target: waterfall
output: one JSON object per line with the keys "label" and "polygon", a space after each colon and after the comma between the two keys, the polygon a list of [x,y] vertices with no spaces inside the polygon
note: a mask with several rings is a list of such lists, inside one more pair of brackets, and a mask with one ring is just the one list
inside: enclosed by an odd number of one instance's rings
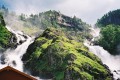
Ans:
{"label": "waterfall", "polygon": [[[9,65],[10,66],[18,70],[23,72],[23,65],[24,67],[22,60],[21,60],[23,55],[25,54],[27,49],[30,44],[34,42],[34,37],[30,37],[30,36],[24,34],[23,32],[14,30],[12,29],[8,26],[5,27],[12,33],[15,34],[15,35],[17,39],[17,44],[18,44],[17,48],[13,49],[7,49],[5,52],[1,53],[0,54],[0,69],[1,69]],[[38,80],[43,80],[39,78],[40,77],[33,76]],[[26,73],[30,74],[31,73],[25,72]]]}
{"label": "waterfall", "polygon": [[[4,67],[10,65],[8,66],[14,67],[14,68],[19,70],[22,71],[23,71],[23,61],[22,63],[21,59],[23,55],[26,51],[28,47],[34,40],[34,39],[27,35],[23,34],[23,32],[12,30],[10,27],[6,26],[7,29],[11,32],[16,35],[17,39],[17,44],[19,44],[16,49],[8,49],[5,51],[6,52],[0,53],[0,69]],[[20,42],[21,40],[22,42],[23,43]]]}
{"label": "waterfall", "polygon": [[[17,39],[17,43],[20,44],[16,47],[18,48],[12,49],[7,49],[5,52],[1,53],[0,54],[0,69],[9,65],[9,66],[14,67],[14,68],[19,70],[23,72],[23,61],[22,63],[21,59],[23,55],[26,51],[28,47],[34,40],[34,39],[29,36],[24,34],[23,32],[12,30],[10,27],[6,26],[7,29],[11,32],[16,35]],[[91,52],[92,52],[101,59],[102,62],[108,66],[112,73],[113,73],[114,77],[115,80],[120,79],[120,55],[114,56],[112,55],[101,47],[102,46],[98,46],[94,45],[95,46],[88,44],[90,43],[89,41],[85,41],[84,45],[85,44],[88,47]],[[94,31],[90,33],[93,34],[94,38],[93,37],[93,41],[95,37],[99,36],[99,34],[100,30],[98,29],[91,28],[92,31]],[[20,43],[21,40],[24,43]],[[40,80],[39,78],[38,80]]]}
{"label": "waterfall", "polygon": [[[103,64],[107,65],[113,74],[115,80],[116,80],[120,79],[120,55],[114,56],[112,55],[107,51],[102,48],[104,47],[93,45],[88,44],[91,43],[89,41],[85,41],[84,45],[86,45],[92,53],[93,53],[100,58],[103,63]],[[92,32],[94,35],[92,36],[96,37],[99,36],[99,32],[101,31],[91,28],[93,29]]]}

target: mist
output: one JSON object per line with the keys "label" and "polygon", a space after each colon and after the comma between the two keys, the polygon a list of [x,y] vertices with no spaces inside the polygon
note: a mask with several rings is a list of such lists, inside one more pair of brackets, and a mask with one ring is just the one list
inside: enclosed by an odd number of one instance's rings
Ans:
{"label": "mist", "polygon": [[35,14],[41,12],[47,11],[50,10],[54,10],[59,11],[64,14],[66,15],[73,16],[75,15],[80,18],[84,21],[90,24],[94,25],[99,17],[100,19],[102,15],[103,16],[106,13],[111,10],[115,10],[120,8],[120,1],[118,0],[98,0],[100,1],[92,0],[49,0],[51,1],[47,0],[36,0],[32,1],[26,0],[12,0],[14,1],[8,0],[2,0],[3,4],[7,5],[8,7],[11,11],[15,11],[18,14],[24,13],[27,14],[31,14],[31,13]]}

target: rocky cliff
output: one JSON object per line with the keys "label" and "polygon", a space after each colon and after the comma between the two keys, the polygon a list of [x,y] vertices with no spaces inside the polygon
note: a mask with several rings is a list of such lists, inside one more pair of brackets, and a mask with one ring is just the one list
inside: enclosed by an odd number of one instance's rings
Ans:
{"label": "rocky cliff", "polygon": [[25,68],[30,70],[32,73],[32,75],[38,75],[42,78],[46,79],[61,80],[112,80],[112,77],[109,70],[103,65],[99,58],[92,53],[88,51],[88,48],[83,45],[83,43],[68,39],[62,31],[57,29],[51,28],[49,28],[45,30],[42,35],[37,38],[36,39],[28,48],[26,53],[23,57],[22,60],[23,60],[25,64]]}

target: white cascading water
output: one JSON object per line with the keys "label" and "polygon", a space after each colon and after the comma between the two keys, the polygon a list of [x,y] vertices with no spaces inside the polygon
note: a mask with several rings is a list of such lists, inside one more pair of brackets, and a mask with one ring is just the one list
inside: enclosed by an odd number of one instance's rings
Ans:
{"label": "white cascading water", "polygon": [[[12,33],[15,34],[15,35],[17,39],[17,44],[18,44],[17,48],[13,49],[7,49],[4,53],[0,53],[0,69],[1,69],[9,65],[10,66],[18,70],[23,72],[23,65],[24,67],[22,60],[21,60],[23,55],[25,54],[27,49],[30,44],[34,42],[34,37],[31,37],[27,35],[23,34],[23,32],[14,30],[12,29],[8,26],[5,27]],[[38,80],[43,80],[38,77],[34,77]],[[30,74],[31,73],[25,72],[26,73]]]}
{"label": "white cascading water", "polygon": [[[21,71],[23,71],[23,61],[22,63],[21,59],[23,55],[26,51],[28,47],[28,46],[35,40],[27,35],[26,36],[25,34],[26,38],[22,35],[25,35],[23,33],[19,31],[15,31],[10,28],[11,27],[6,26],[7,29],[11,32],[16,35],[17,39],[17,43],[19,44],[16,49],[9,49],[4,52],[5,53],[0,53],[0,69],[4,67],[9,65],[10,66],[15,68]],[[20,41],[23,41],[22,45],[21,43],[20,45]]]}
{"label": "white cascading water", "polygon": [[[27,38],[24,37],[23,35],[24,35],[23,33],[19,31],[15,31],[10,28],[11,27],[6,26],[7,29],[11,32],[15,34],[17,38],[17,43],[20,44],[20,45],[18,45],[16,49],[9,49],[4,52],[5,53],[0,53],[0,69],[4,67],[9,65],[10,66],[15,68],[21,71],[23,71],[23,61],[22,63],[21,59],[23,55],[26,51],[28,47],[28,46],[35,40],[27,35],[26,36]],[[120,55],[116,56],[114,56],[109,53],[101,47],[99,46],[97,46],[93,45],[95,46],[88,44],[91,43],[87,41],[84,43],[89,49],[89,50],[99,57],[103,63],[107,65],[113,74],[114,75],[114,79],[117,80],[119,77],[120,79]],[[92,32],[91,34],[95,37],[99,36],[99,34],[100,30],[98,29],[91,28]],[[21,44],[20,43],[21,40],[24,42]],[[3,62],[4,60],[4,64]],[[39,78],[38,80],[40,80]],[[94,38],[93,39],[94,41]]]}
{"label": "white cascading water", "polygon": [[[0,69],[5,67],[9,65],[10,66],[18,70],[23,72],[23,65],[24,67],[22,60],[21,60],[23,55],[25,54],[27,49],[30,44],[34,42],[34,37],[31,37],[27,35],[23,34],[23,32],[14,30],[7,26],[6,27],[7,29],[14,34],[15,34],[15,37],[16,35],[18,45],[16,49],[9,49],[4,52],[5,53],[0,53]],[[43,80],[38,77],[34,77],[38,80]],[[26,73],[30,74],[31,73],[25,72]],[[23,43],[20,42],[21,40],[22,42]]]}
{"label": "white cascading water", "polygon": [[[120,79],[120,55],[115,56],[111,55],[108,51],[104,50],[103,47],[94,45],[90,45],[90,42],[86,41],[85,42],[84,44],[88,47],[90,51],[94,53],[94,54],[100,58],[104,65],[105,63],[109,68],[113,74],[115,80],[116,80]],[[95,37],[99,36],[100,29],[97,28],[97,29],[92,28],[91,31],[92,29],[92,33],[90,33],[94,36],[93,41]]]}

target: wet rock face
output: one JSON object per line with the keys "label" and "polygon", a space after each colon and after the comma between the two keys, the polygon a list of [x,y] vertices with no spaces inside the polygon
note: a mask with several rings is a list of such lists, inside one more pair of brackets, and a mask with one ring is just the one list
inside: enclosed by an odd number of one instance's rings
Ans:
{"label": "wet rock face", "polygon": [[5,55],[2,55],[1,57],[0,55],[1,59],[0,57],[1,61],[1,64],[6,64],[5,58],[6,60]]}
{"label": "wet rock face", "polygon": [[13,59],[12,63],[15,67],[17,65],[15,61]]}
{"label": "wet rock face", "polygon": [[26,40],[20,40],[19,43],[20,44],[24,43]]}
{"label": "wet rock face", "polygon": [[11,40],[10,38],[10,43],[9,47],[14,48],[18,47],[17,46],[17,36],[16,38],[15,34],[12,33]]}
{"label": "wet rock face", "polygon": [[112,76],[110,76],[110,72],[107,69],[102,63],[98,57],[88,51],[88,48],[86,47],[80,42],[79,43],[73,40],[69,40],[62,32],[62,34],[57,31],[59,30],[53,29],[51,30],[45,30],[48,32],[44,32],[41,36],[36,39],[34,43],[29,46],[26,53],[23,57],[22,60],[23,60],[25,64],[25,68],[30,70],[31,71],[33,75],[38,75],[42,78],[46,79],[51,78],[54,80],[105,80],[107,79],[112,80]]}
{"label": "wet rock face", "polygon": [[17,37],[13,34],[15,36],[12,36],[12,43],[16,43],[17,41]]}
{"label": "wet rock face", "polygon": [[[7,54],[2,54],[0,57],[1,61],[0,59],[2,65],[6,64],[10,65],[13,65],[14,67],[18,65],[17,64],[15,60],[10,60],[10,56],[9,58]],[[10,64],[8,64],[8,63],[9,63]]]}

